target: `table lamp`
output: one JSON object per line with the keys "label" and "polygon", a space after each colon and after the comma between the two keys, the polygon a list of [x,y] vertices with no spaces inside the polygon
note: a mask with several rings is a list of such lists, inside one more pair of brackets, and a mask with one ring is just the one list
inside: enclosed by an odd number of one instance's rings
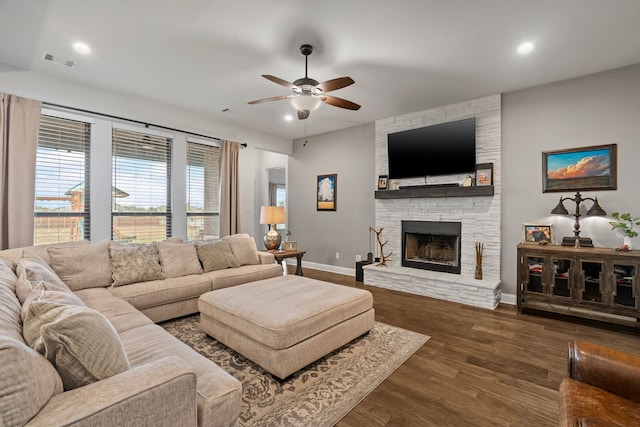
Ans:
{"label": "table lamp", "polygon": [[284,207],[280,206],[262,206],[260,214],[260,224],[265,224],[270,226],[270,228],[264,237],[264,244],[267,250],[275,251],[279,248],[282,240],[279,232],[275,228],[275,224],[284,224],[286,220]]}

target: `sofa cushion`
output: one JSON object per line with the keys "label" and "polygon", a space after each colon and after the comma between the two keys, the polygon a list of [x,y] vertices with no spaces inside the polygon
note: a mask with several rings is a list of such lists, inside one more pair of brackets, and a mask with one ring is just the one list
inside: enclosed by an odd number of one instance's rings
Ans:
{"label": "sofa cushion", "polygon": [[158,250],[156,244],[141,245],[134,245],[119,244],[115,245],[111,245],[109,249],[111,261],[113,284],[114,287],[133,283],[163,279],[161,268],[158,257]]}
{"label": "sofa cushion", "polygon": [[43,259],[36,255],[25,253],[23,257],[16,262],[16,273],[18,276],[18,280],[16,284],[16,293],[21,303],[23,303],[27,296],[33,289],[35,284],[39,282],[44,281],[63,290],[71,291],[67,285],[63,282]]}
{"label": "sofa cushion", "polygon": [[207,272],[229,268],[235,268],[239,266],[238,262],[232,252],[228,242],[224,240],[219,240],[208,243],[200,244],[196,244],[197,255],[202,265],[204,272]]}
{"label": "sofa cushion", "polygon": [[19,340],[0,334],[0,426],[21,426],[25,424],[38,413],[51,397],[63,391],[62,381],[52,364],[40,354]]}
{"label": "sofa cushion", "polygon": [[247,265],[232,269],[220,270],[203,273],[203,276],[208,278],[211,282],[211,289],[214,290],[242,284],[259,280],[282,276],[283,272],[281,265],[275,263],[273,264]]}
{"label": "sofa cushion", "polygon": [[120,288],[93,288],[81,290],[76,293],[83,301],[85,305],[98,311],[106,317],[119,334],[127,330],[152,323],[154,322],[126,301],[121,298],[114,296],[109,289],[122,289]]}
{"label": "sofa cushion", "polygon": [[54,365],[62,380],[65,390],[73,389],[120,373],[130,369],[124,348],[117,333],[106,317],[97,311],[85,306],[69,305],[53,302],[33,300],[29,305],[25,321],[25,328],[33,328],[26,323],[41,324],[40,331],[41,336],[36,340],[34,348],[43,354]]}
{"label": "sofa cushion", "polygon": [[73,291],[94,287],[103,287],[110,286],[112,282],[111,262],[109,252],[109,241],[81,246],[72,246],[52,247],[48,249],[49,259],[49,264],[61,280]]}
{"label": "sofa cushion", "polygon": [[195,274],[199,274],[203,272],[202,267],[199,262],[196,247],[191,243],[172,243],[160,242],[158,246],[159,259],[161,266],[162,273],[165,278],[169,278],[180,277]]}
{"label": "sofa cushion", "polygon": [[148,308],[190,299],[197,298],[202,294],[211,290],[211,283],[209,279],[201,275],[192,275],[182,277],[165,279],[161,281],[154,281],[134,283],[127,286],[108,288],[114,296],[121,298],[140,310]]}
{"label": "sofa cushion", "polygon": [[226,236],[223,239],[229,243],[231,250],[239,265],[252,265],[259,264],[260,260],[257,253],[257,247],[254,239],[245,233]]}

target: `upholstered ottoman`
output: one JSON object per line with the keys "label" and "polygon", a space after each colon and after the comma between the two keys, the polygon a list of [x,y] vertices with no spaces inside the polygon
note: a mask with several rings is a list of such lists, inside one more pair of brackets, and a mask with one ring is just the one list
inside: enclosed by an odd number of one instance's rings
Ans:
{"label": "upholstered ottoman", "polygon": [[246,357],[277,377],[283,379],[305,366],[367,332],[374,326],[373,298],[369,291],[325,282],[299,276],[288,275],[211,291],[202,295],[198,302],[201,318],[201,329],[207,334]]}

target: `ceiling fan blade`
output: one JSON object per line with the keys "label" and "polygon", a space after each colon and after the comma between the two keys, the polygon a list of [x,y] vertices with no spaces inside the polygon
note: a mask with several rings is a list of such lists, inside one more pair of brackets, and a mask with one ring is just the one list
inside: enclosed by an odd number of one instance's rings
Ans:
{"label": "ceiling fan blade", "polygon": [[277,77],[270,75],[263,75],[261,76],[273,82],[292,90],[298,87],[291,83]]}
{"label": "ceiling fan blade", "polygon": [[325,93],[331,91],[343,88],[355,83],[353,79],[349,77],[340,77],[323,82],[316,86],[320,89]]}
{"label": "ceiling fan blade", "polygon": [[298,110],[297,112],[299,121],[300,120],[304,120],[308,118],[310,113],[310,111],[308,110]]}
{"label": "ceiling fan blade", "polygon": [[330,105],[342,108],[353,110],[358,110],[361,106],[353,102],[341,98],[330,96],[322,96],[320,99],[324,102]]}
{"label": "ceiling fan blade", "polygon": [[294,96],[295,95],[282,95],[284,96],[280,96],[265,98],[256,100],[248,102],[248,104],[252,104],[250,105],[266,102],[281,100],[290,98]]}

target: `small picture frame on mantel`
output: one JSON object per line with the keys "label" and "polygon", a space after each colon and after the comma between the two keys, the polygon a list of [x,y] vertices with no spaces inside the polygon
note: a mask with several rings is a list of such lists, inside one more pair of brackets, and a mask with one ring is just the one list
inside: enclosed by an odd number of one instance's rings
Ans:
{"label": "small picture frame on mantel", "polygon": [[482,163],[476,165],[476,177],[475,181],[477,186],[489,186],[493,185],[493,163]]}
{"label": "small picture frame on mantel", "polygon": [[388,188],[388,175],[379,175],[378,180],[378,184],[377,189],[380,190],[387,190]]}

